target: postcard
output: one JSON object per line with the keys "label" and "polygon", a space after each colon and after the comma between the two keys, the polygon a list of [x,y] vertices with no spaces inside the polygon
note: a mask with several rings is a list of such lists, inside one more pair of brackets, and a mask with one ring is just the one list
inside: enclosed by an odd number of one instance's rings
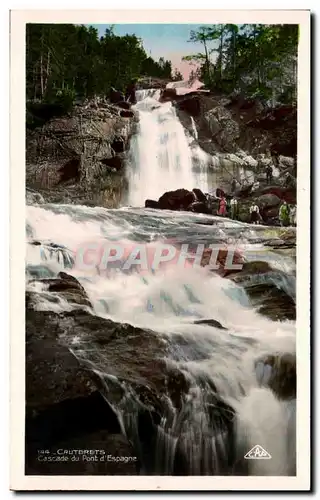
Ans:
{"label": "postcard", "polygon": [[310,490],[310,272],[306,262],[310,254],[310,12],[306,10],[155,11],[29,11],[15,10],[10,17],[11,71],[11,370],[11,490],[186,491]]}

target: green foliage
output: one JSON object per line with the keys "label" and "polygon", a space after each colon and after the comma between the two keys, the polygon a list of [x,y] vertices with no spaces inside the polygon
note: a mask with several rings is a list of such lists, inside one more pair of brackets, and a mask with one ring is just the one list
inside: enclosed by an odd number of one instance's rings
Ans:
{"label": "green foliage", "polygon": [[248,25],[220,24],[212,26],[203,26],[197,32],[191,31],[189,41],[201,43],[204,49],[203,53],[185,56],[183,60],[194,61],[199,64],[200,78],[209,88],[226,92],[238,91],[250,97],[256,97],[273,102],[295,102],[297,93],[297,61],[298,25],[272,25],[252,24]]}
{"label": "green foliage", "polygon": [[171,78],[171,62],[161,58],[158,62],[147,56],[140,39],[134,35],[116,36],[113,27],[106,30],[104,35],[99,39],[97,30],[93,27],[79,26],[68,24],[28,24],[26,31],[26,91],[28,100],[60,104],[68,110],[75,99],[81,99],[98,95],[107,95],[112,87],[124,92],[129,84],[140,76],[147,76],[163,78]]}

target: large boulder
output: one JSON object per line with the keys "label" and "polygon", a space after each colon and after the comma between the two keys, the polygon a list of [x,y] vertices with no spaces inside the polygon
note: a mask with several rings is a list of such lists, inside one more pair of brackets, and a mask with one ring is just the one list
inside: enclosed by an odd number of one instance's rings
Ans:
{"label": "large boulder", "polygon": [[265,194],[274,195],[280,199],[281,201],[285,201],[290,204],[296,204],[296,189],[294,188],[289,188],[278,186],[265,186],[267,187],[260,189],[261,194]]}
{"label": "large boulder", "polygon": [[247,198],[250,194],[252,190],[253,186],[252,182],[251,184],[246,184],[241,186],[240,189],[236,190],[235,195],[235,197],[240,198]]}
{"label": "large boulder", "polygon": [[258,197],[256,201],[260,209],[262,208],[264,209],[273,207],[277,207],[281,202],[280,198],[274,194],[270,193],[268,193],[262,195]]}
{"label": "large boulder", "polygon": [[[149,474],[166,473],[187,475],[194,473],[189,458],[194,444],[188,440],[189,430],[197,429],[198,422],[189,422],[189,412],[184,411],[190,403],[190,381],[176,364],[178,352],[191,360],[206,359],[206,354],[191,336],[189,340],[179,333],[168,336],[76,311],[57,314],[49,311],[35,311],[27,309],[27,399],[27,461],[32,474],[57,470],[63,471],[63,467],[42,467],[36,461],[37,451],[49,449],[49,454],[59,448],[104,450],[113,455],[136,456],[144,472]],[[217,424],[223,431],[224,448],[228,456],[220,455],[219,467],[230,473],[235,464],[234,410],[220,399],[213,383],[203,378],[200,373],[198,383],[206,395],[208,425],[201,431],[210,443],[216,435]],[[80,461],[77,466],[70,464],[65,470],[75,473],[112,473],[109,466],[102,467],[100,461],[87,469]],[[175,444],[175,452],[171,465],[156,459],[165,452],[164,443]],[[199,474],[207,473],[208,466],[212,474],[218,474],[217,463],[211,463],[205,467],[199,466]],[[121,437],[117,414],[121,415],[127,438]],[[123,463],[117,473],[128,474],[127,464]],[[181,428],[171,427],[177,416],[181,419]],[[207,456],[207,447],[201,448],[200,455]],[[212,326],[222,328],[220,324],[211,322]],[[133,467],[137,464],[131,464],[130,472],[135,473]]]}
{"label": "large boulder", "polygon": [[207,201],[206,195],[198,188],[195,188],[192,190],[196,197],[197,201],[201,202],[206,203]]}
{"label": "large boulder", "polygon": [[189,211],[197,213],[210,214],[211,212],[206,202],[196,201],[195,201],[188,206],[187,211]]}
{"label": "large boulder", "polygon": [[[56,278],[46,278],[30,281],[29,286],[32,290],[32,285],[42,285],[48,293],[47,297],[49,301],[54,302],[57,295],[71,304],[81,306],[92,308],[92,305],[85,290],[76,278],[64,272],[60,272]],[[41,297],[42,292],[39,292],[30,290],[27,294],[27,303],[29,307],[34,306]],[[52,297],[49,297],[51,293]]]}
{"label": "large boulder", "polygon": [[[118,456],[121,452],[125,456],[135,456],[132,447],[126,438],[121,435],[121,429],[117,415],[100,393],[87,368],[81,365],[63,338],[65,332],[61,326],[62,316],[48,311],[36,311],[27,307],[26,314],[26,449],[25,466],[26,474],[34,475],[59,474],[137,474],[137,461],[130,463],[116,463],[92,459],[92,450],[99,450],[99,456],[108,454]],[[77,460],[72,459],[74,449],[82,450],[83,455]],[[77,332],[68,331],[70,347]]]}
{"label": "large boulder", "polygon": [[191,191],[184,189],[178,189],[178,190],[166,192],[160,197],[158,201],[159,205],[159,208],[163,209],[174,210],[186,210],[196,199],[195,194]]}
{"label": "large boulder", "polygon": [[159,208],[159,205],[158,201],[153,200],[149,199],[145,200],[145,208],[151,208],[155,209]]}

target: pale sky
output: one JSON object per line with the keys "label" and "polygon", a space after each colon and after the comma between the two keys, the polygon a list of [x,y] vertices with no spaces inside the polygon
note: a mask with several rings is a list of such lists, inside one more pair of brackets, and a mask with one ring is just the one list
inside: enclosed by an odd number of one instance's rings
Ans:
{"label": "pale sky", "polygon": [[[173,71],[175,67],[183,74],[184,78],[187,78],[192,69],[196,67],[188,62],[181,61],[183,56],[195,53],[202,52],[202,44],[196,43],[188,42],[190,35],[190,31],[199,29],[203,25],[195,24],[119,24],[114,26],[114,32],[118,35],[134,34],[143,40],[143,45],[147,53],[157,60],[161,57],[172,61]],[[98,29],[99,36],[101,36],[106,32],[104,31],[112,25],[102,24],[94,24],[93,26]]]}

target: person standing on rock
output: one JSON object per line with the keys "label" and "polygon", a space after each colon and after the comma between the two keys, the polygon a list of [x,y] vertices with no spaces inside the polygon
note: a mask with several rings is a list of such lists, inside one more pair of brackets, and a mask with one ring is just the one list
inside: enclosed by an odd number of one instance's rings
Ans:
{"label": "person standing on rock", "polygon": [[234,220],[238,218],[238,203],[236,198],[234,196],[231,200],[230,204],[231,206],[231,218]]}
{"label": "person standing on rock", "polygon": [[261,218],[259,209],[258,205],[253,203],[250,207],[250,222],[253,224],[257,224],[260,222]]}
{"label": "person standing on rock", "polygon": [[271,165],[267,165],[266,170],[266,176],[267,184],[271,184],[272,180],[273,170]]}
{"label": "person standing on rock", "polygon": [[234,193],[236,189],[236,184],[237,182],[235,178],[233,178],[231,185],[231,193]]}
{"label": "person standing on rock", "polygon": [[219,206],[218,215],[222,216],[226,216],[226,212],[227,206],[226,198],[223,196],[220,201]]}
{"label": "person standing on rock", "polygon": [[290,210],[289,206],[286,201],[283,201],[283,202],[280,207],[279,212],[279,218],[281,226],[288,226],[290,222]]}

